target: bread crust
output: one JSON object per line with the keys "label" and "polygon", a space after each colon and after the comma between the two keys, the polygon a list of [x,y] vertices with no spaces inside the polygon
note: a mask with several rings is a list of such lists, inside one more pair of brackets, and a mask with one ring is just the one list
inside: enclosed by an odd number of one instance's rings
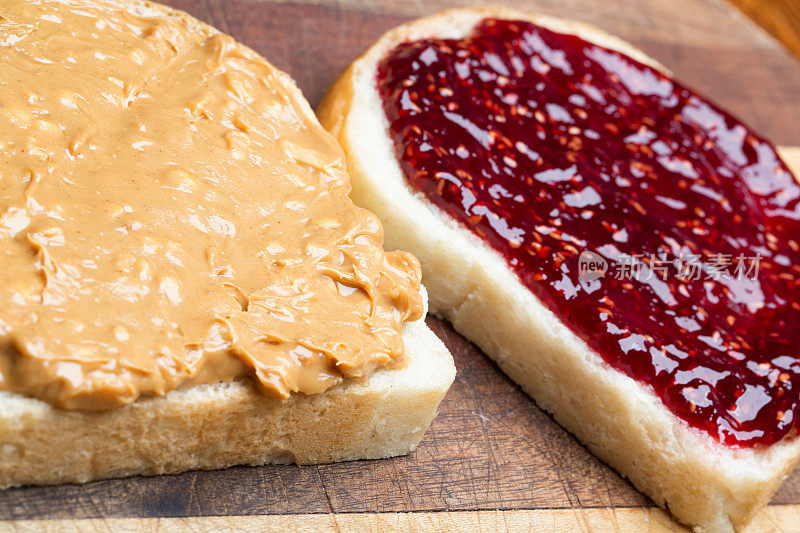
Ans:
{"label": "bread crust", "polygon": [[377,62],[400,41],[434,37],[458,39],[468,34],[477,22],[486,17],[525,20],[580,37],[619,51],[665,72],[665,68],[630,45],[589,25],[500,8],[455,9],[406,24],[388,32],[347,69],[326,95],[317,111],[321,123],[338,138],[346,153],[355,202],[377,213],[384,225],[387,249],[407,249],[419,257],[431,299],[431,311],[450,320],[456,329],[482,348],[505,372],[592,451],[683,523],[709,531],[740,530],[769,499],[800,460],[800,439],[784,441],[765,448],[743,449],[724,446],[671,414],[651,390],[608,365],[532,294],[507,266],[504,257],[408,186],[397,161],[375,80]]}
{"label": "bread crust", "polygon": [[98,412],[59,410],[40,400],[0,391],[0,488],[32,484],[80,483],[106,478],[174,473],[196,469],[215,469],[241,464],[291,463],[312,464],[359,459],[374,459],[406,454],[415,448],[428,428],[455,373],[451,355],[437,337],[422,321],[406,324],[403,335],[409,355],[407,367],[399,370],[379,370],[363,383],[352,380],[323,393],[312,395],[294,394],[287,400],[272,399],[258,392],[249,379],[175,390],[162,397],[142,399],[120,408]]}
{"label": "bread crust", "polygon": [[[104,478],[172,473],[195,469],[217,469],[239,464],[296,463],[306,464],[387,457],[408,453],[416,447],[430,424],[443,397],[455,378],[454,360],[447,349],[422,320],[403,325],[403,338],[406,349],[406,367],[379,370],[363,381],[347,379],[340,385],[317,395],[294,394],[287,400],[272,399],[258,392],[249,379],[178,389],[158,398],[143,398],[123,407],[101,412],[64,411],[39,400],[0,390],[0,489],[21,485],[84,482]],[[220,32],[183,12],[143,0],[101,0],[109,5],[120,6],[142,16],[179,18],[193,31],[211,34]],[[276,72],[310,120],[316,121],[315,114],[288,74]]]}

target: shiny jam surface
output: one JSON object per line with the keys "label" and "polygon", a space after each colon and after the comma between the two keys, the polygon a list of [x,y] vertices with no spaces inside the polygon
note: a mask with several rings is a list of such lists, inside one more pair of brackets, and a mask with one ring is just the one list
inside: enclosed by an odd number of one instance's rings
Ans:
{"label": "shiny jam surface", "polygon": [[408,41],[393,49],[379,64],[377,82],[399,159],[409,184],[500,252],[525,285],[575,333],[587,342],[609,365],[650,386],[672,413],[727,445],[767,445],[798,432],[800,374],[800,186],[769,143],[704,98],[656,70],[618,52],[525,22],[485,19],[465,39]]}

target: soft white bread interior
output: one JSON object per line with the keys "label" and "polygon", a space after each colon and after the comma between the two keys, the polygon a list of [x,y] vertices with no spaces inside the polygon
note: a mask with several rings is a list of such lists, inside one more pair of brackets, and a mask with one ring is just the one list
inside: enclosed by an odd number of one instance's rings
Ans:
{"label": "soft white bread interior", "polygon": [[[141,399],[125,407],[104,411],[68,411],[55,408],[46,402],[0,390],[0,488],[31,484],[53,484],[141,474],[152,475],[198,469],[216,469],[233,465],[298,462],[303,464],[390,457],[407,453],[416,447],[435,415],[438,406],[455,377],[453,359],[446,347],[424,323],[424,318],[404,325],[405,367],[379,370],[363,381],[348,379],[336,387],[315,395],[294,394],[286,401],[271,398],[257,392],[249,379],[173,390],[163,397]],[[198,28],[208,28],[204,23],[164,6],[138,0],[119,2],[136,14],[159,17],[179,17]],[[311,109],[289,76],[281,73],[282,81],[296,93],[308,116],[315,120]]]}
{"label": "soft white bread interior", "polygon": [[456,374],[451,354],[422,320],[404,325],[403,337],[407,352],[407,365],[400,370],[380,369],[363,383],[351,380],[323,393],[311,395],[294,394],[287,400],[272,399],[256,391],[248,379],[172,391],[163,397],[143,399],[121,408],[105,411],[63,411],[39,400],[0,391],[0,488],[31,484],[51,484],[136,475],[154,475],[198,469],[216,469],[240,464],[295,463],[306,464],[361,459],[374,459],[406,454],[416,447],[435,415],[438,406]]}
{"label": "soft white bread interior", "polygon": [[387,33],[359,59],[353,63],[329,91],[317,112],[321,122],[337,137],[345,150],[356,203],[377,213],[384,223],[387,247],[408,250],[420,257],[433,312],[448,318],[457,330],[480,346],[515,381],[585,445],[683,523],[713,531],[740,530],[769,499],[800,458],[800,439],[785,441],[766,448],[740,449],[724,446],[672,415],[651,390],[612,368],[575,335],[522,284],[500,254],[488,247],[483,241],[408,187],[396,158],[375,80],[377,63],[399,42],[424,38],[460,38],[469,34],[476,23],[486,17],[527,20],[561,32],[568,32],[626,54],[658,68],[663,68],[632,46],[587,25],[495,8],[454,10],[406,24]]}

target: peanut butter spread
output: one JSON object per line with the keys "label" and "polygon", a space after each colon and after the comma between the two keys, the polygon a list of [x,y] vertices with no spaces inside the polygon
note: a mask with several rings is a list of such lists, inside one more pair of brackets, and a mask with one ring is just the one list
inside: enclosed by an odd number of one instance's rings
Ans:
{"label": "peanut butter spread", "polygon": [[402,252],[386,253],[382,247],[382,229],[374,215],[351,204],[342,151],[321,128],[291,81],[253,52],[183,14],[140,2],[4,0],[0,9],[0,387],[73,409],[108,409],[180,387],[252,376],[262,392],[285,399],[291,392],[318,393],[346,378],[366,376],[377,367],[403,361],[402,322],[421,317],[420,269],[415,257]]}

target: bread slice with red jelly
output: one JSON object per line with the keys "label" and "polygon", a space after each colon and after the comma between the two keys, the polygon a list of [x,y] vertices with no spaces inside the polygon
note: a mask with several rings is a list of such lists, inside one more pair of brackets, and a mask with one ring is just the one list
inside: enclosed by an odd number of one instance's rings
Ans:
{"label": "bread slice with red jelly", "polygon": [[493,8],[452,10],[393,29],[350,66],[328,93],[318,112],[321,122],[338,137],[346,153],[355,201],[382,217],[388,246],[412,251],[420,258],[433,309],[487,353],[545,409],[595,453],[683,523],[710,531],[740,530],[769,499],[800,458],[800,338],[800,187],[772,145],[737,119],[671,77],[666,69],[628,44],[584,24]]}

